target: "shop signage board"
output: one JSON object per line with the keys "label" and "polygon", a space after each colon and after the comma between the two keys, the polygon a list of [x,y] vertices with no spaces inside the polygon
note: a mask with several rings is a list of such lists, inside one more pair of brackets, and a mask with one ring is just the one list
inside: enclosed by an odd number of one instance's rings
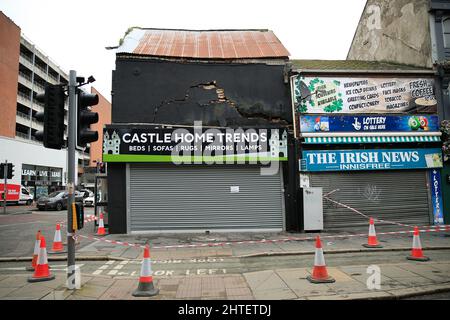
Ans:
{"label": "shop signage board", "polygon": [[318,115],[303,115],[299,116],[300,133],[329,132],[435,132],[439,131],[439,121],[437,115],[375,115],[370,115],[340,116]]}
{"label": "shop signage board", "polygon": [[330,113],[437,113],[437,101],[435,95],[433,78],[415,78],[407,77],[403,78],[363,77],[307,77],[300,75],[292,78],[293,92],[293,101],[296,107],[296,112],[310,114]]}
{"label": "shop signage board", "polygon": [[135,127],[131,128],[117,127],[109,127],[103,130],[103,162],[181,162],[185,163],[191,162],[231,163],[235,161],[254,161],[258,162],[287,161],[287,129],[253,129],[207,128],[149,128]]}
{"label": "shop signage board", "polygon": [[433,218],[434,224],[444,224],[443,215],[443,207],[441,191],[441,178],[439,170],[429,170],[429,183],[431,190],[430,189],[431,195],[431,201],[433,214]]}
{"label": "shop signage board", "polygon": [[415,169],[441,168],[443,165],[441,148],[428,148],[426,149],[380,149],[346,150],[310,150],[302,152],[302,158],[299,164],[300,171],[344,171],[367,170]]}

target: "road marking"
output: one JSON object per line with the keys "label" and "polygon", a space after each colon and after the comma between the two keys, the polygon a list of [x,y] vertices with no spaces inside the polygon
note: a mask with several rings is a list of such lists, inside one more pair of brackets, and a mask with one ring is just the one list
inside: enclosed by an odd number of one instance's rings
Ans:
{"label": "road marking", "polygon": [[100,274],[110,266],[113,264],[114,264],[115,261],[108,261],[103,265],[101,266],[91,274],[95,275],[99,275]]}
{"label": "road marking", "polygon": [[47,222],[40,221],[37,221],[33,222],[28,222],[20,223],[12,224],[4,225],[0,225],[0,227],[4,227],[17,226],[28,224],[44,223],[45,223]]}

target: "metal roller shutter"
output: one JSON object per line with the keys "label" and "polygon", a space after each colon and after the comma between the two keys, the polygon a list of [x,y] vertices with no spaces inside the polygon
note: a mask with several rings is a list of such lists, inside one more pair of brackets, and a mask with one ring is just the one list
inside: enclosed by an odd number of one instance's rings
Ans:
{"label": "metal roller shutter", "polygon": [[[329,195],[330,199],[344,204],[356,209],[365,214],[372,217],[411,225],[425,225],[431,223],[426,176],[426,171],[406,171],[355,172],[315,173],[310,175],[312,187],[323,187],[323,195],[336,189],[340,190]],[[323,199],[324,221],[324,227],[328,229],[367,226],[367,219],[360,215],[348,209]]]}
{"label": "metal roller shutter", "polygon": [[[141,231],[216,230],[266,229],[283,230],[283,201],[281,173],[274,175],[260,175],[260,167],[214,166],[186,166],[166,167],[157,165],[135,164],[130,164],[129,177],[129,221],[130,231]],[[239,186],[239,193],[230,192],[230,186]]]}

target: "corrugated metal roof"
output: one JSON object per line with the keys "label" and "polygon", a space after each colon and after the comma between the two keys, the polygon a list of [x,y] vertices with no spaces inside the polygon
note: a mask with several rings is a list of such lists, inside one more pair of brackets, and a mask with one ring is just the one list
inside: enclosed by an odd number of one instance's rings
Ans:
{"label": "corrugated metal roof", "polygon": [[136,28],[129,32],[125,37],[121,46],[117,49],[117,53],[123,53],[152,56],[207,59],[224,59],[287,58],[290,54],[271,30],[179,30],[157,29],[144,29]]}
{"label": "corrugated metal roof", "polygon": [[293,66],[293,70],[327,70],[331,71],[344,70],[381,70],[386,71],[409,70],[413,71],[422,70],[432,70],[422,67],[417,67],[409,65],[399,64],[387,62],[374,61],[352,60],[290,60]]}

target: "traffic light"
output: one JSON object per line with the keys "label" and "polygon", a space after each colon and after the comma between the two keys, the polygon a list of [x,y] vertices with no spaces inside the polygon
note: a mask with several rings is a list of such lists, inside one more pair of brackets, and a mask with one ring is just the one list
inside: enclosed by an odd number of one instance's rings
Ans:
{"label": "traffic light", "polygon": [[0,179],[4,179],[5,173],[5,165],[4,163],[0,163]]}
{"label": "traffic light", "polygon": [[37,140],[42,141],[46,148],[58,149],[58,150],[62,148],[64,144],[64,107],[65,97],[63,85],[47,85],[44,93],[36,95],[36,100],[44,104],[44,112],[38,112],[35,116],[37,120],[43,122],[44,130],[35,132],[35,136]]}
{"label": "traffic light", "polygon": [[90,130],[90,125],[99,122],[98,113],[90,111],[89,107],[92,106],[97,105],[99,101],[98,94],[90,94],[80,90],[79,89],[77,97],[77,140],[76,145],[80,148],[85,148],[87,143],[94,142],[98,140],[98,132]]}
{"label": "traffic light", "polygon": [[82,229],[84,226],[84,208],[82,203],[78,202],[74,203],[73,202],[73,207],[72,212],[73,216],[73,224],[72,226],[74,231]]}
{"label": "traffic light", "polygon": [[8,163],[7,166],[7,179],[12,179],[14,175],[14,165],[12,163]]}

